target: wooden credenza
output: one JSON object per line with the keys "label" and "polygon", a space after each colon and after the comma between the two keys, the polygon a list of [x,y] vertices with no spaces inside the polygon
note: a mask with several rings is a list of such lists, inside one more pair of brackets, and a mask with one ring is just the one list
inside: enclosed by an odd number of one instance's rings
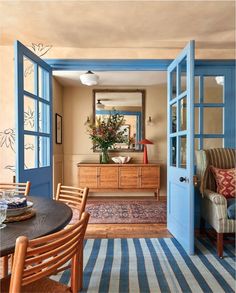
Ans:
{"label": "wooden credenza", "polygon": [[159,197],[160,183],[160,165],[156,164],[103,164],[92,164],[78,163],[78,178],[80,187],[89,187],[90,192],[114,192],[116,191],[133,192],[153,191],[155,195]]}

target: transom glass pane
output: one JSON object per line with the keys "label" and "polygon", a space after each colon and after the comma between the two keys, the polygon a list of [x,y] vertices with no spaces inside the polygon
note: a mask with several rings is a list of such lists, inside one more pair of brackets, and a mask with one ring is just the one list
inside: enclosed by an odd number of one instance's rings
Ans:
{"label": "transom glass pane", "polygon": [[223,132],[223,108],[219,107],[220,108],[211,108],[205,107],[204,110],[204,116],[204,134],[222,134]]}
{"label": "transom glass pane", "polygon": [[31,98],[27,96],[24,96],[24,130],[35,131],[36,131],[37,125],[37,100]]}
{"label": "transom glass pane", "polygon": [[24,90],[33,94],[37,94],[36,92],[37,88],[37,84],[35,84],[35,67],[36,67],[34,62],[29,59],[25,57],[24,56],[23,60],[24,82],[23,80],[24,85]]}
{"label": "transom glass pane", "polygon": [[223,103],[224,101],[224,76],[205,76],[204,79],[204,103]]}
{"label": "transom glass pane", "polygon": [[24,169],[29,169],[36,168],[37,166],[37,136],[31,135],[24,135]]}

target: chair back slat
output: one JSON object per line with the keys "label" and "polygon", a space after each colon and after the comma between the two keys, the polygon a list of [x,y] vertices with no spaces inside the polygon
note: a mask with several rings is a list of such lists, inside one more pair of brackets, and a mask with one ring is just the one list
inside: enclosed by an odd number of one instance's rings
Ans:
{"label": "chair back slat", "polygon": [[30,189],[31,184],[30,181],[25,182],[27,183],[0,183],[0,191],[3,190],[14,190],[16,194],[17,193],[21,195],[25,195],[25,196],[29,195]]}
{"label": "chair back slat", "polygon": [[20,292],[21,286],[27,285],[44,277],[49,276],[55,272],[59,268],[67,263],[71,259],[77,255],[80,254],[83,249],[83,241],[89,217],[89,214],[85,212],[82,216],[80,221],[68,228],[48,236],[42,237],[35,240],[30,240],[26,237],[22,236],[17,239],[12,271],[12,275],[10,285],[10,293]]}
{"label": "chair back slat", "polygon": [[85,209],[86,204],[89,191],[90,190],[86,187],[84,188],[80,188],[69,186],[65,186],[60,183],[59,183],[57,188],[56,199],[57,200],[61,201],[67,204],[73,208],[79,209],[80,213],[79,212],[80,218]]}

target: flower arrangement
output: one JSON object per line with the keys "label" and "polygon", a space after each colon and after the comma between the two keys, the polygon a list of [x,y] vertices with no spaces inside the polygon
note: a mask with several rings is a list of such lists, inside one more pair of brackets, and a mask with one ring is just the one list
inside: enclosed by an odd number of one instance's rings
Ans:
{"label": "flower arrangement", "polygon": [[123,115],[119,114],[116,110],[113,110],[108,117],[103,118],[101,117],[97,118],[96,121],[88,126],[88,132],[89,136],[93,143],[93,148],[102,150],[102,156],[101,163],[108,163],[109,159],[107,152],[109,148],[113,148],[116,143],[128,143],[126,135],[125,137],[127,129],[120,129],[125,124],[125,120]]}

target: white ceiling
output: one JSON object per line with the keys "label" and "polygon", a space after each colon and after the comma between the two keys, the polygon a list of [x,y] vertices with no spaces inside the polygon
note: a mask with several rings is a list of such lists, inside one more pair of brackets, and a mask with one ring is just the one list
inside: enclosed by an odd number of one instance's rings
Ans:
{"label": "white ceiling", "polygon": [[112,58],[116,56],[120,58],[174,58],[189,40],[196,40],[196,56],[203,58],[235,58],[235,1],[231,0],[221,1],[206,0],[202,1],[193,0],[181,1],[176,0],[172,1],[164,0],[156,1],[140,0],[136,1],[130,0],[92,0],[75,0],[71,1],[59,0],[30,0],[26,1],[20,0],[0,0],[0,45],[11,46],[16,38],[29,47],[33,43],[53,46],[49,53],[55,58]]}
{"label": "white ceiling", "polygon": [[[166,72],[162,71],[120,71],[98,72],[94,71],[99,77],[99,82],[98,86],[136,86],[140,87],[145,86],[149,86],[161,84],[166,84],[167,78]],[[66,86],[82,86],[79,76],[86,71],[53,71],[54,77],[58,80],[61,85]]]}

